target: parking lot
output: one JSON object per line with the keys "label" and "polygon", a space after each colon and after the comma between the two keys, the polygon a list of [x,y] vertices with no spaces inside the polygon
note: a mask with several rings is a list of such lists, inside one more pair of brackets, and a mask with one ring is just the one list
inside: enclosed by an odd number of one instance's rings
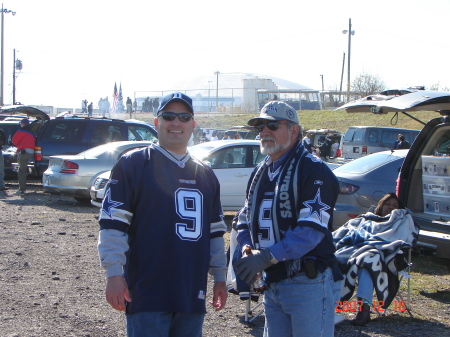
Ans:
{"label": "parking lot", "polygon": [[[76,202],[73,198],[45,194],[39,181],[29,180],[28,193],[24,197],[12,195],[18,188],[17,181],[7,181],[9,190],[0,194],[1,219],[0,224],[0,286],[2,293],[0,300],[0,329],[2,336],[125,336],[124,315],[111,309],[104,299],[104,274],[99,265],[96,247],[98,235],[98,226],[97,222],[98,208]],[[337,326],[335,336],[446,336],[450,330],[450,307],[448,301],[438,299],[427,292],[414,291],[412,299],[414,320],[406,313],[389,311],[386,317],[371,316],[374,320],[364,328],[353,327],[347,321]],[[204,326],[204,336],[262,336],[264,316],[259,317],[251,324],[244,323],[244,311],[245,303],[236,296],[230,294],[227,308],[217,313],[208,308]],[[437,292],[444,296],[450,290],[450,278],[448,273],[431,275],[439,284]],[[349,312],[345,316],[349,318],[355,313]],[[230,221],[231,217],[227,215],[226,220]]]}

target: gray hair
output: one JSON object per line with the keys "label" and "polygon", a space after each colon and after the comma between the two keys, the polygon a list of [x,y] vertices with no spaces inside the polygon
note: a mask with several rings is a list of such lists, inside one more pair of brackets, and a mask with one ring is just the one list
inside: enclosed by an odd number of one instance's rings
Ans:
{"label": "gray hair", "polygon": [[286,122],[288,130],[292,130],[293,127],[297,125],[299,127],[299,131],[296,140],[301,140],[302,138],[303,130],[302,126],[294,122],[287,120],[286,121]]}

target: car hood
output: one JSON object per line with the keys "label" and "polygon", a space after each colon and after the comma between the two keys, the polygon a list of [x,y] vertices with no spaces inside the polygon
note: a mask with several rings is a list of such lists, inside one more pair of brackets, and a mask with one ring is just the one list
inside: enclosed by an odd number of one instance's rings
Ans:
{"label": "car hood", "polygon": [[32,117],[38,120],[49,120],[50,118],[46,113],[34,107],[30,106],[5,106],[0,108],[0,112],[2,113],[15,114],[25,114],[30,117]]}
{"label": "car hood", "polygon": [[379,114],[391,112],[408,111],[442,111],[442,114],[447,115],[450,110],[450,92],[429,91],[422,90],[398,96],[394,96],[385,100],[374,100],[368,99],[368,96],[358,100],[347,103],[335,110],[345,109],[348,112],[369,112]]}

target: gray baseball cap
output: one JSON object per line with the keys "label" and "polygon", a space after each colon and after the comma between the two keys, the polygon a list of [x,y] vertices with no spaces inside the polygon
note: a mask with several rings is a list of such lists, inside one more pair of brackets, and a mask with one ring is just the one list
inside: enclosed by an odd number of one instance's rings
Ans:
{"label": "gray baseball cap", "polygon": [[274,121],[283,120],[287,120],[299,124],[298,116],[296,110],[291,106],[284,102],[280,101],[270,101],[261,109],[260,116],[253,118],[248,121],[248,125],[253,126],[261,119],[266,120],[276,120]]}

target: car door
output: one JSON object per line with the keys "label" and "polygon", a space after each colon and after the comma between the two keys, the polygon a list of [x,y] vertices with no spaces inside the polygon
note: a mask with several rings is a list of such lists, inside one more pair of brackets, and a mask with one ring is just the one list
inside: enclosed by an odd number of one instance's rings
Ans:
{"label": "car door", "polygon": [[258,160],[260,161],[265,157],[260,153],[259,146],[251,145],[232,145],[220,148],[209,156],[205,160],[209,162],[220,183],[221,189],[221,199],[223,210],[235,211],[244,205],[246,189],[248,181],[253,170],[256,165]]}

